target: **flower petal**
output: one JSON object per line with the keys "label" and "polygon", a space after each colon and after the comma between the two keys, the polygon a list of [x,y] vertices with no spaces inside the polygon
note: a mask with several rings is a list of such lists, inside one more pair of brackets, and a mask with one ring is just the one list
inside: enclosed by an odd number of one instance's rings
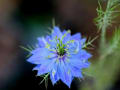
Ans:
{"label": "flower petal", "polygon": [[32,53],[33,54],[30,58],[29,57],[27,61],[33,64],[40,64],[48,62],[50,58],[49,57],[51,57],[51,58],[54,57],[54,53],[53,55],[47,48],[38,48],[32,51]]}
{"label": "flower petal", "polygon": [[70,59],[69,57],[69,62],[71,66],[79,69],[85,68],[89,67],[90,63],[89,64],[88,60],[91,56],[92,55],[86,52],[86,51],[81,49],[78,54],[71,55]]}
{"label": "flower petal", "polygon": [[76,77],[83,78],[82,73],[83,72],[79,69],[73,66],[71,66],[71,72],[74,77]]}
{"label": "flower petal", "polygon": [[39,70],[41,65],[40,64],[38,65],[31,70]]}
{"label": "flower petal", "polygon": [[37,69],[38,71],[37,76],[41,76],[40,75],[50,72],[53,68],[54,66],[55,58],[54,60],[50,60],[52,61],[45,64],[41,64],[39,68],[35,68],[34,70]]}
{"label": "flower petal", "polygon": [[77,54],[71,55],[71,59],[77,59],[78,58],[80,60],[87,60],[92,57],[92,55],[86,51],[82,49],[80,49]]}
{"label": "flower petal", "polygon": [[70,88],[70,87],[72,80],[72,76],[69,68],[66,67],[63,61],[61,61],[58,67],[58,71],[60,79]]}
{"label": "flower petal", "polygon": [[63,38],[63,44],[66,44],[69,40],[70,42],[71,34],[69,32],[65,31],[61,32],[64,33],[62,34],[66,36]]}
{"label": "flower petal", "polygon": [[41,47],[45,47],[46,45],[46,41],[44,37],[39,37],[37,38],[38,42],[38,46]]}
{"label": "flower petal", "polygon": [[50,78],[52,82],[53,85],[60,79],[58,74],[57,71],[57,65],[55,63],[54,66],[50,74]]}
{"label": "flower petal", "polygon": [[79,47],[81,47],[79,43],[79,41],[75,41],[74,43],[70,43],[69,45],[68,52],[71,54],[76,54],[80,51],[78,50],[82,48]]}
{"label": "flower petal", "polygon": [[80,45],[83,46],[85,44],[86,40],[86,38],[84,38],[80,40]]}
{"label": "flower petal", "polygon": [[92,57],[92,55],[86,51],[81,49],[82,50],[80,50],[78,55],[80,55],[80,59],[82,60],[86,60]]}
{"label": "flower petal", "polygon": [[81,34],[79,33],[72,35],[71,40],[80,40],[81,38]]}
{"label": "flower petal", "polygon": [[53,30],[54,30],[52,33],[52,38],[56,38],[56,35],[59,39],[60,38],[63,36],[61,30],[60,32],[60,28],[56,26],[55,26]]}

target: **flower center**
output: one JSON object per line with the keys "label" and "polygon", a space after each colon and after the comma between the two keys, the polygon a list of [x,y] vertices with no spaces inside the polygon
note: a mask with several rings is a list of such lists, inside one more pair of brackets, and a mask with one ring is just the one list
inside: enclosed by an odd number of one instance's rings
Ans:
{"label": "flower center", "polygon": [[62,48],[60,49],[58,49],[57,52],[58,55],[61,56],[65,55],[66,51]]}
{"label": "flower center", "polygon": [[65,55],[66,52],[65,47],[67,45],[63,44],[62,40],[58,39],[59,41],[59,43],[57,45],[57,53],[60,57],[61,56]]}

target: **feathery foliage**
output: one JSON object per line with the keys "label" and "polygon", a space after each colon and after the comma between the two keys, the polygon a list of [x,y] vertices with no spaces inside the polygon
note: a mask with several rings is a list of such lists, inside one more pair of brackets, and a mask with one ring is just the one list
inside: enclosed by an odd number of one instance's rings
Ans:
{"label": "feathery foliage", "polygon": [[[118,15],[117,10],[117,6],[118,8],[120,4],[120,0],[107,0],[107,6],[105,10],[103,10],[102,6],[99,1],[99,8],[97,8],[97,12],[98,16],[95,20],[95,22],[99,30],[101,30],[101,38],[99,51],[102,51],[97,59],[96,63],[91,65],[91,67],[86,70],[86,74],[90,77],[91,77],[90,83],[83,83],[82,88],[82,90],[105,90],[109,88],[114,83],[117,78],[117,74],[119,70],[120,66],[120,55],[119,57],[120,49],[120,28],[117,28],[115,29],[112,37],[111,40],[110,40],[106,42],[106,32],[109,27],[113,24],[114,20]],[[91,83],[92,80],[92,85]]]}
{"label": "feathery foliage", "polygon": [[95,20],[95,22],[99,30],[101,30],[101,45],[99,45],[103,48],[105,46],[106,42],[105,36],[106,34],[106,30],[113,24],[115,17],[116,19],[117,14],[115,13],[119,12],[115,9],[120,5],[120,1],[118,0],[108,0],[106,9],[104,11],[100,3],[99,1],[99,8],[97,8],[97,12],[98,16]]}

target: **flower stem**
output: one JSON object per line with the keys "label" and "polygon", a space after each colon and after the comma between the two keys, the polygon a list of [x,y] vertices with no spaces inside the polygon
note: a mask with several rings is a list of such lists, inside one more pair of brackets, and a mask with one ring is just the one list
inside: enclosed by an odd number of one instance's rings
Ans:
{"label": "flower stem", "polygon": [[106,27],[104,25],[102,29],[101,35],[100,48],[103,50],[105,48],[106,42]]}

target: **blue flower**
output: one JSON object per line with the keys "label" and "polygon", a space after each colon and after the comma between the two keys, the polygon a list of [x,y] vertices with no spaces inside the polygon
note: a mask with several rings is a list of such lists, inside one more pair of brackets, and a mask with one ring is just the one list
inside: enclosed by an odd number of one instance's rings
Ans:
{"label": "blue flower", "polygon": [[33,64],[36,64],[36,67],[33,68],[33,70],[37,70],[38,71],[37,76],[39,76],[48,73],[50,74],[50,78],[52,82],[53,86],[57,81],[61,80],[64,84],[65,83],[69,88],[74,77],[83,78],[82,73],[82,69],[84,68],[88,68],[90,64],[88,61],[88,60],[91,56],[92,55],[85,50],[83,48],[84,45],[86,40],[85,38],[81,38],[81,34],[80,33],[74,34],[76,35],[72,35],[71,36],[70,31],[65,31],[61,32],[59,28],[60,27],[55,26],[53,30],[51,35],[49,36],[43,37],[39,37],[38,39],[38,43],[37,48],[31,51],[32,56],[28,58],[28,60],[27,61]]}

